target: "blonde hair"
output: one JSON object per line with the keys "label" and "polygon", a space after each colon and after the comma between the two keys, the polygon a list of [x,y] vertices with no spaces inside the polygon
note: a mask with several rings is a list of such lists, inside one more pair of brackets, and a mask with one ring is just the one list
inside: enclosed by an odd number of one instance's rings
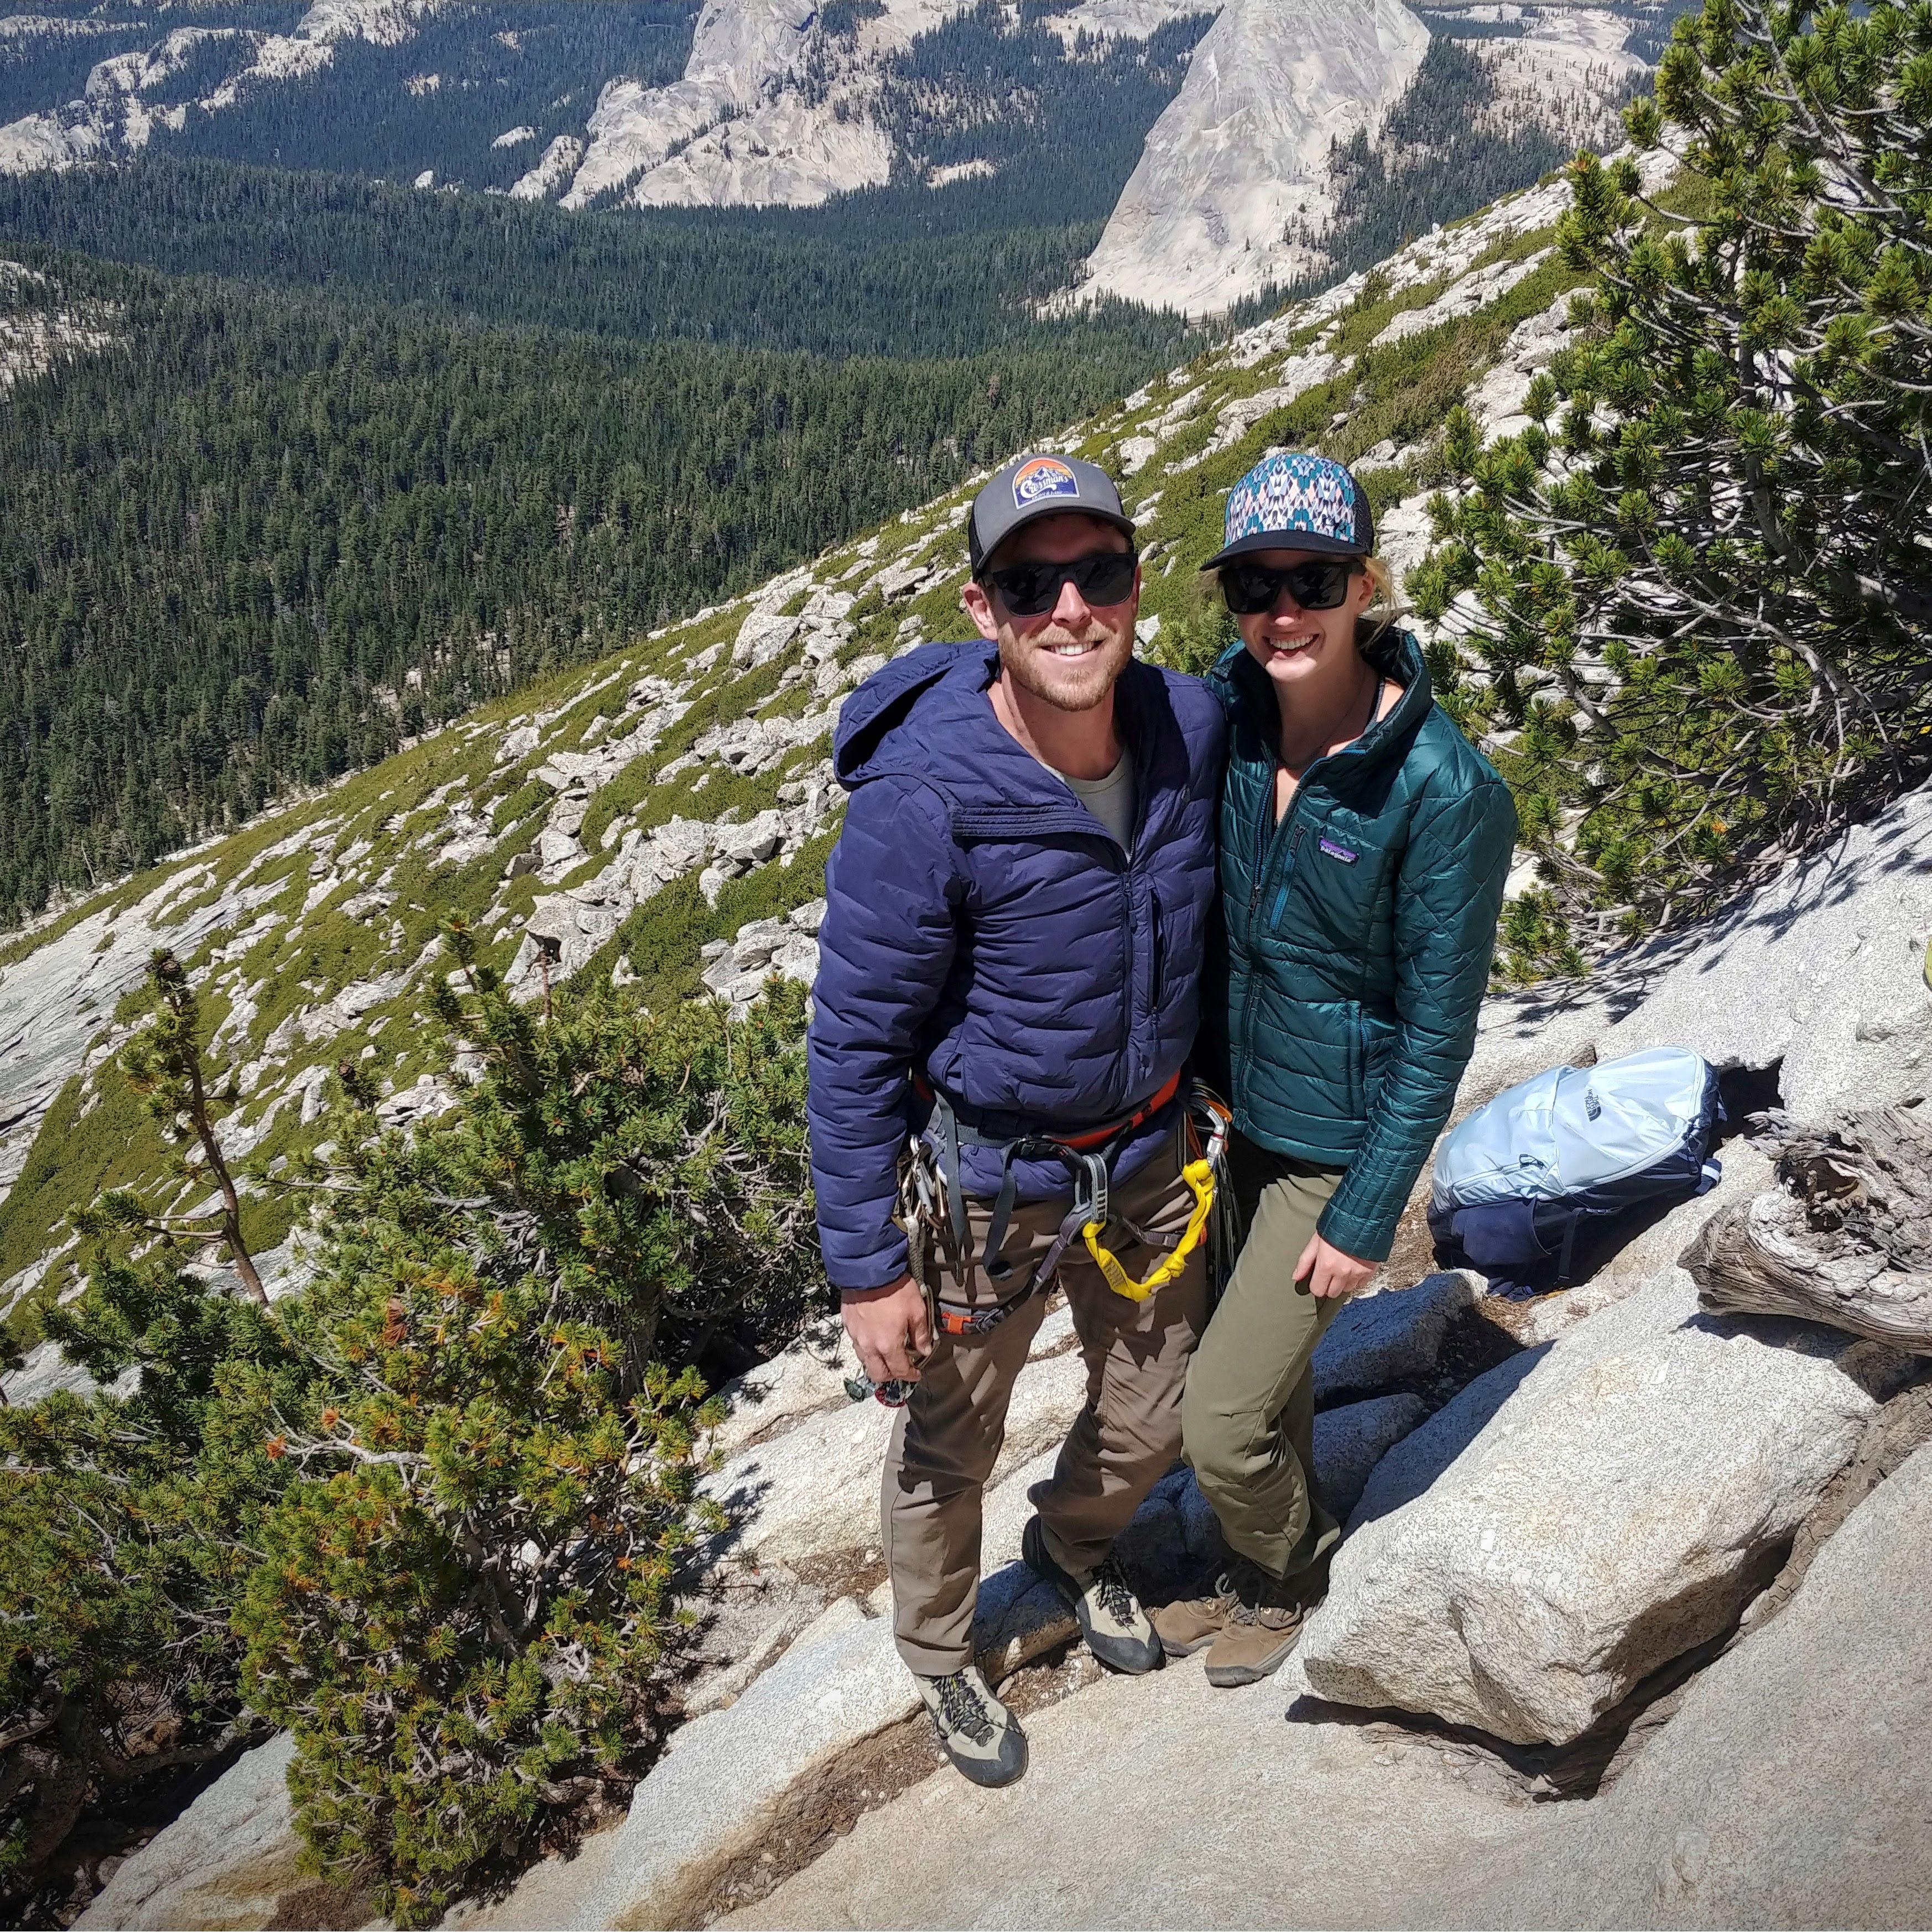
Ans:
{"label": "blonde hair", "polygon": [[1358,646],[1366,653],[1375,650],[1404,615],[1391,566],[1378,555],[1364,557],[1361,568],[1372,586],[1372,596],[1358,620]]}

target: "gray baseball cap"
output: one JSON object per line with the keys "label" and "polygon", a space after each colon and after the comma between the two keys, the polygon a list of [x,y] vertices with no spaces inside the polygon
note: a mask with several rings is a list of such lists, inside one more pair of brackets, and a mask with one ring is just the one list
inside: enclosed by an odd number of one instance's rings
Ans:
{"label": "gray baseball cap", "polygon": [[1133,540],[1136,526],[1123,508],[1118,488],[1102,469],[1080,459],[1048,452],[1028,452],[1016,458],[1000,470],[975,497],[969,522],[969,556],[973,574],[977,576],[986,560],[1006,538],[1026,524],[1043,517],[1070,513],[1086,514],[1112,524]]}

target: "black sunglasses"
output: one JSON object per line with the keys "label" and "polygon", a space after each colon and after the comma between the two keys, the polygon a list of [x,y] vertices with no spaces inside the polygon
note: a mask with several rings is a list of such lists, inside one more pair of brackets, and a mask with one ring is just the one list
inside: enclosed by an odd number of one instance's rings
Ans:
{"label": "black sunglasses", "polygon": [[982,580],[995,588],[1009,610],[1016,616],[1030,616],[1050,612],[1057,604],[1063,584],[1072,582],[1089,605],[1105,606],[1120,604],[1130,595],[1138,561],[1136,551],[1098,552],[1060,562],[1028,561],[985,572]]}
{"label": "black sunglasses", "polygon": [[1234,615],[1258,614],[1270,610],[1285,590],[1297,607],[1305,610],[1328,610],[1340,606],[1346,598],[1348,579],[1362,567],[1358,559],[1306,561],[1282,569],[1238,560],[1222,566],[1219,578],[1228,610]]}

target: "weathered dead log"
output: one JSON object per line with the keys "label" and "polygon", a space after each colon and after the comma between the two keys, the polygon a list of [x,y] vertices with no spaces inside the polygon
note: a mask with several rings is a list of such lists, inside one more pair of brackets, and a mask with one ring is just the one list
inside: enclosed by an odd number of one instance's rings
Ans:
{"label": "weathered dead log", "polygon": [[1889,1108],[1843,1118],[1821,1131],[1782,1126],[1778,1190],[1763,1192],[1712,1216],[1680,1258],[1698,1285],[1702,1305],[1716,1313],[1774,1315],[1814,1320],[1912,1352],[1932,1354],[1932,1123],[1916,1108]]}

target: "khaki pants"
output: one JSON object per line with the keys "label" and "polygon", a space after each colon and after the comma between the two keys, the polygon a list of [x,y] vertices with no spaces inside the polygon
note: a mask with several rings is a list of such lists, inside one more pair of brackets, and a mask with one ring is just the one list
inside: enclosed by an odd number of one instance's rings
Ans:
{"label": "khaki pants", "polygon": [[1281,1578],[1308,1568],[1340,1536],[1339,1526],[1323,1506],[1313,1482],[1312,1354],[1342,1300],[1316,1298],[1293,1279],[1294,1268],[1342,1175],[1265,1150],[1236,1132],[1228,1153],[1234,1193],[1247,1234],[1234,1270],[1188,1371],[1184,1404],[1184,1452],[1232,1550]]}
{"label": "khaki pants", "polygon": [[[982,1492],[1000,1451],[1009,1400],[1045,1311],[1045,1296],[1035,1296],[983,1338],[935,1336],[934,1350],[892,1431],[882,1484],[883,1547],[894,1592],[896,1642],[902,1658],[916,1674],[942,1676],[969,1664],[980,1556]],[[1188,1360],[1206,1320],[1205,1244],[1174,1281],[1139,1304],[1109,1290],[1082,1243],[1076,1240],[1058,1267],[1088,1372],[1086,1399],[1035,1502],[1056,1562],[1083,1570],[1095,1566],[1180,1451],[1180,1394]],[[1144,1280],[1165,1252],[1136,1239],[1120,1226],[1121,1216],[1170,1246],[1187,1220],[1193,1197],[1180,1177],[1178,1150],[1166,1150],[1114,1193],[1107,1243],[1130,1276]],[[976,1265],[991,1213],[988,1203],[970,1203],[970,1264],[962,1267],[941,1244],[933,1259],[938,1294],[955,1306],[982,1306],[1000,1299]],[[1052,1242],[1069,1204],[1064,1201],[1016,1207],[1004,1252],[1024,1271]]]}

